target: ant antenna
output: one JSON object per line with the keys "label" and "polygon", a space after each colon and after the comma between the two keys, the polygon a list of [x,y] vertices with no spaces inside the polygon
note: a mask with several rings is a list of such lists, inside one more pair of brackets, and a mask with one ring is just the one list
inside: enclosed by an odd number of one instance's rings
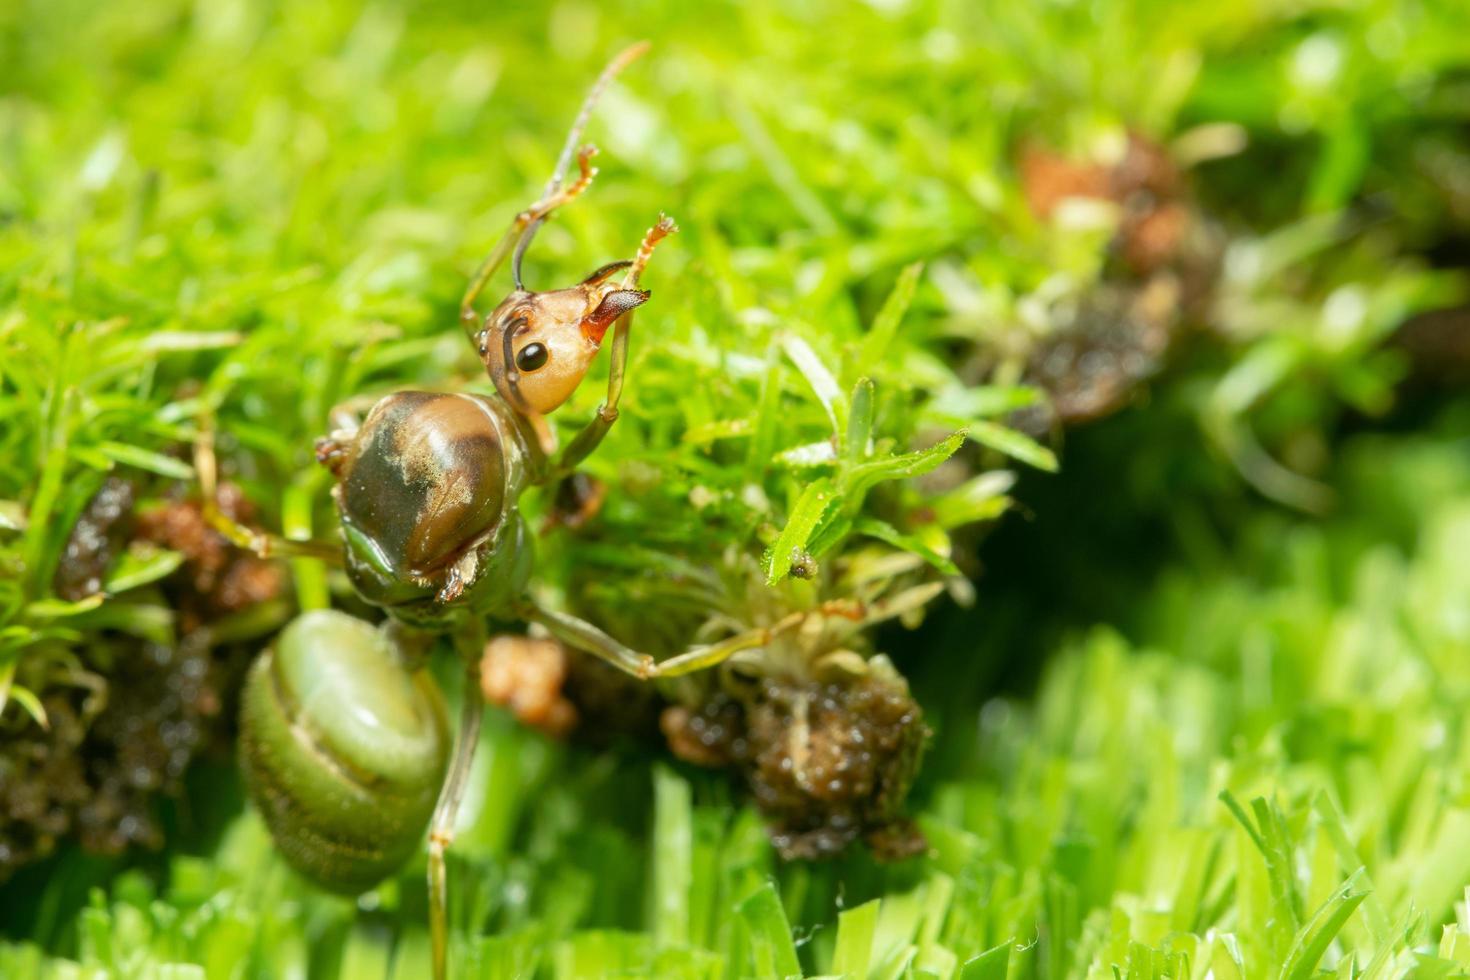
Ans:
{"label": "ant antenna", "polygon": [[620,288],[628,289],[636,286],[656,246],[665,238],[677,232],[678,228],[673,219],[662,213],[655,225],[649,229],[641,243],[635,258],[627,270]]}
{"label": "ant antenna", "polygon": [[503,332],[502,340],[503,346],[503,362],[505,366],[505,378],[514,396],[514,409],[524,411],[529,408],[524,399],[519,388],[520,373],[515,363],[513,344],[515,335],[526,323],[525,318],[518,318],[509,324]]}
{"label": "ant antenna", "polygon": [[[552,210],[578,196],[586,187],[595,171],[587,164],[595,150],[587,146],[577,155],[576,147],[599,97],[617,74],[649,49],[650,42],[641,41],[626,48],[612,59],[593,83],[573,123],[542,197],[531,209],[518,215],[512,225],[484,261],[470,283],[461,301],[461,322],[472,337],[477,319],[473,304],[496,270],[513,251],[515,288],[522,289],[520,261],[543,221]],[[575,153],[582,171],[581,178],[563,191],[561,185]]]}
{"label": "ant antenna", "polygon": [[[613,79],[630,64],[649,50],[651,42],[644,40],[625,48],[608,63],[590,88],[570,128],[552,173],[543,191],[542,199],[548,199],[559,190],[578,144],[594,109],[601,96]],[[523,256],[546,218],[544,214],[532,221],[526,228],[517,242],[512,259],[513,287],[518,291],[524,289],[521,270]],[[596,150],[587,146],[580,157],[584,167],[583,182],[587,180],[585,157]]]}
{"label": "ant antenna", "polygon": [[524,291],[522,272],[523,257],[534,236],[544,222],[546,217],[542,216],[537,218],[529,224],[518,240],[511,261],[513,285],[514,289],[518,292]]}
{"label": "ant antenna", "polygon": [[630,64],[649,50],[651,42],[644,40],[629,46],[612,59],[591,87],[570,129],[552,174],[543,193],[543,197],[549,196],[559,188],[570,164],[579,141],[600,96],[613,79]]}

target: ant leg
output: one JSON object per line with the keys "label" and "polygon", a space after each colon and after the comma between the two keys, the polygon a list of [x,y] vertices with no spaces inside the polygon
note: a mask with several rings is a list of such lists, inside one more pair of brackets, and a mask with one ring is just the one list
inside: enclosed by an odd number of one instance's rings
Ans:
{"label": "ant leg", "polygon": [[634,314],[630,311],[618,320],[614,327],[607,399],[598,409],[593,418],[559,453],[550,469],[551,481],[559,481],[576,469],[600,444],[619,417],[618,405],[625,375],[630,331]]}
{"label": "ant leg", "polygon": [[200,485],[202,514],[209,525],[233,544],[262,558],[285,557],[303,557],[319,559],[339,566],[343,560],[340,546],[328,541],[296,540],[250,528],[227,515],[219,507],[217,492],[217,464],[214,449],[214,433],[212,416],[205,414],[199,419],[199,430],[194,449],[194,468]]}
{"label": "ant leg", "polygon": [[449,950],[447,874],[445,854],[453,839],[455,825],[478,743],[484,702],[481,686],[481,662],[487,641],[483,621],[471,615],[456,632],[453,641],[465,667],[459,727],[456,733],[451,765],[433,815],[429,833],[428,881],[430,905],[430,927],[434,978],[444,980],[448,975],[448,954]]}
{"label": "ant leg", "polygon": [[556,484],[549,496],[551,503],[548,513],[544,516],[540,531],[543,535],[557,527],[563,527],[576,532],[598,515],[601,510],[607,496],[607,487],[604,482],[588,474],[574,471]]}
{"label": "ant leg", "polygon": [[332,429],[332,437],[349,437],[356,434],[364,418],[369,412],[384,396],[380,394],[359,394],[348,398],[344,401],[333,406],[328,413],[328,422]]}
{"label": "ant leg", "polygon": [[529,600],[518,610],[523,619],[543,626],[555,637],[568,645],[598,657],[624,672],[643,680],[681,675],[716,665],[738,651],[767,645],[776,633],[790,627],[784,622],[772,628],[747,631],[706,646],[698,647],[659,662],[649,655],[636,652],[585,620],[541,606]]}
{"label": "ant leg", "polygon": [[[524,250],[540,225],[553,211],[580,196],[591,183],[597,172],[590,162],[597,152],[595,147],[588,145],[582,147],[577,156],[580,174],[576,180],[564,187],[550,187],[541,199],[515,216],[510,225],[482,264],[469,285],[461,303],[461,321],[467,331],[473,332],[477,324],[477,317],[472,307],[489,280],[514,250],[518,257]],[[517,270],[517,285],[519,288],[519,275]]]}
{"label": "ant leg", "polygon": [[[630,333],[633,321],[633,311],[629,310],[614,326],[607,396],[594,417],[562,451],[551,471],[556,479],[571,472],[596,449],[618,418],[618,406],[626,373]],[[635,288],[657,245],[664,239],[679,230],[673,220],[666,215],[660,215],[659,219],[645,235],[635,258],[627,270],[620,288],[629,289]]]}
{"label": "ant leg", "polygon": [[355,452],[356,437],[364,416],[381,398],[377,396],[362,395],[353,397],[333,407],[328,414],[330,429],[328,434],[317,439],[315,445],[316,462],[326,467],[339,481],[347,463]]}
{"label": "ant leg", "polygon": [[[595,149],[585,145],[577,156],[582,177],[565,190],[561,190],[562,181],[574,150],[590,118],[593,108],[608,85],[622,70],[648,50],[650,43],[643,41],[631,45],[620,52],[607,64],[590,89],[569,130],[551,176],[542,193],[542,200],[517,216],[505,234],[489,255],[472,281],[462,302],[461,321],[466,331],[472,334],[476,328],[472,304],[501,263],[516,249],[523,251],[540,222],[554,209],[579,195],[591,181],[592,173],[588,163]],[[517,244],[524,234],[526,239],[518,248]],[[520,277],[517,271],[516,279],[518,289]]]}

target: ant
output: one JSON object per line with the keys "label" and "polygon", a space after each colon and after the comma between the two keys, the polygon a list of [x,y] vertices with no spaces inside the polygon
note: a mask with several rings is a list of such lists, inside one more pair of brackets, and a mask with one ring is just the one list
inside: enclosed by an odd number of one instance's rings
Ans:
{"label": "ant", "polygon": [[[253,666],[243,699],[242,733],[247,781],[280,849],[294,866],[328,888],[360,893],[391,872],[419,845],[427,822],[431,938],[435,977],[444,978],[448,963],[446,854],[475,750],[483,707],[479,673],[488,619],[526,621],[642,680],[696,671],[771,640],[773,628],[750,630],[659,662],[624,645],[590,623],[540,604],[527,592],[534,565],[533,541],[517,505],[527,487],[557,485],[597,448],[618,418],[634,311],[651,297],[639,282],[658,244],[678,229],[665,215],[646,233],[633,259],[604,264],[576,285],[542,292],[525,288],[521,260],[548,217],[586,192],[596,175],[593,146],[576,147],[600,94],[617,74],[648,49],[646,41],[625,49],[606,66],[585,98],[541,198],[516,216],[473,278],[461,302],[460,321],[494,385],[495,395],[401,391],[382,397],[360,420],[349,404],[331,411],[332,433],[317,442],[316,457],[333,475],[342,542],[297,541],[251,529],[224,515],[216,501],[216,469],[209,426],[202,424],[196,466],[209,523],[233,542],[261,556],[308,556],[342,564],[357,594],[389,615],[382,631],[342,613],[318,610],[300,615]],[[606,398],[589,423],[561,449],[545,418],[576,391],[611,331],[611,363]],[[442,698],[420,670],[430,638],[449,634],[467,672],[453,752],[448,752]],[[508,258],[514,288],[487,315],[476,312],[476,301]],[[564,182],[574,156],[579,175]]]}

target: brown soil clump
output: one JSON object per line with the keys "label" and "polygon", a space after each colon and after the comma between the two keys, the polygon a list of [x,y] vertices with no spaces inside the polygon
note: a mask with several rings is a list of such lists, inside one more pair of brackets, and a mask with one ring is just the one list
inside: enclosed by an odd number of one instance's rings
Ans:
{"label": "brown soil clump", "polygon": [[676,705],[664,711],[661,724],[673,753],[687,761],[704,766],[732,766],[743,771],[757,804],[768,819],[771,840],[787,860],[834,857],[858,838],[865,840],[879,859],[896,861],[922,852],[926,845],[921,833],[901,812],[929,734],[919,707],[900,680],[873,674],[839,681],[793,684],[767,679],[750,698],[738,700],[720,694],[695,710]]}

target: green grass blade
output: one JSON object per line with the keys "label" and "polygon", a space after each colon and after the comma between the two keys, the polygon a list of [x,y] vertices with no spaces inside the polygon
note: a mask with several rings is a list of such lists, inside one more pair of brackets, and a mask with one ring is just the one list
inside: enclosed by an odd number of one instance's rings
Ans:
{"label": "green grass blade", "polygon": [[766,555],[767,583],[774,585],[787,576],[797,555],[805,549],[814,531],[834,500],[831,482],[825,478],[819,478],[804,488],[792,509],[785,526]]}
{"label": "green grass blade", "polygon": [[768,880],[737,906],[737,914],[748,930],[753,960],[754,976],[781,978],[800,977],[801,971],[787,916],[774,886]]}
{"label": "green grass blade", "polygon": [[1360,868],[1317,911],[1298,933],[1279,975],[1282,980],[1306,980],[1313,975],[1321,959],[1344,925],[1367,896],[1366,876]]}
{"label": "green grass blade", "polygon": [[688,782],[663,765],[654,769],[655,816],[652,839],[654,843],[651,926],[656,947],[685,946],[690,940],[690,893],[692,882],[692,855],[693,843],[691,791]]}
{"label": "green grass blade", "polygon": [[838,915],[838,931],[831,969],[834,973],[863,980],[869,975],[881,903],[875,899],[852,909],[845,910]]}
{"label": "green grass blade", "polygon": [[1006,980],[1009,971],[1011,947],[1010,943],[1004,943],[967,960],[960,968],[958,980]]}

